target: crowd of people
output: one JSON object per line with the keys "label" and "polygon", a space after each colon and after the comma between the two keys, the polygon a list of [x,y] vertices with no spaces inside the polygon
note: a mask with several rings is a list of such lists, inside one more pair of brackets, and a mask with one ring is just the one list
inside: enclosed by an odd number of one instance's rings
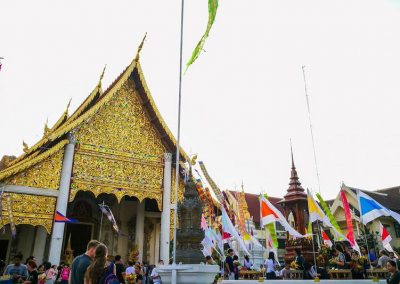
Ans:
{"label": "crowd of people", "polygon": [[[283,265],[278,261],[274,252],[269,252],[268,257],[260,267],[255,267],[247,255],[240,261],[233,249],[228,249],[227,254],[223,263],[219,262],[224,269],[221,273],[226,279],[233,280],[239,279],[240,273],[242,271],[254,270],[267,279],[290,279],[290,271],[300,271],[303,279],[313,279],[317,277],[320,279],[329,279],[329,270],[341,270],[346,269],[351,272],[352,279],[368,279],[367,270],[371,268],[376,269],[382,269],[382,271],[387,272],[387,283],[392,284],[400,284],[400,273],[398,269],[400,266],[399,260],[393,252],[388,252],[384,250],[379,251],[378,257],[372,252],[368,252],[367,247],[360,247],[361,254],[351,248],[343,243],[338,241],[332,249],[326,247],[317,254],[316,259],[310,263],[306,261],[300,249],[296,249],[296,254],[291,262],[287,262]],[[216,262],[210,256],[206,256],[206,264],[215,264]]]}
{"label": "crowd of people", "polygon": [[[107,246],[96,240],[91,240],[87,245],[87,249],[85,253],[76,257],[71,264],[61,263],[60,266],[53,265],[49,262],[45,262],[38,267],[35,256],[31,256],[22,264],[22,255],[18,254],[15,256],[12,264],[5,266],[5,262],[0,262],[0,275],[10,275],[10,283],[17,284],[53,284],[57,283],[64,284],[134,284],[161,284],[161,278],[158,272],[157,266],[150,266],[144,263],[134,262],[129,261],[125,266],[120,255],[115,256],[113,260],[109,259]],[[158,265],[164,265],[161,260]]]}

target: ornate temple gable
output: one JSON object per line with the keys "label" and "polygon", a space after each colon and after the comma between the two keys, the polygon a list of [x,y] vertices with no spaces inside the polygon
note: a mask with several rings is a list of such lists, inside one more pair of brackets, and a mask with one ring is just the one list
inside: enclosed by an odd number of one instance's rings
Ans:
{"label": "ornate temple gable", "polygon": [[[31,195],[14,193],[10,193],[12,202],[12,209],[14,221],[15,225],[23,224],[27,224],[35,226],[41,225],[45,228],[48,234],[50,234],[52,229],[53,219],[56,201],[56,197],[50,197]],[[6,209],[7,207],[7,200],[4,198],[2,198],[2,207],[3,211],[2,214],[3,218],[1,218],[0,223],[0,228],[9,223],[8,212]]]}
{"label": "ornate temple gable", "polygon": [[26,160],[22,165],[17,164],[8,168],[7,168],[0,173],[0,180],[6,184],[33,187],[37,188],[58,189],[59,185],[64,150],[64,146],[69,142],[67,140],[63,140],[52,148],[36,156]]}
{"label": "ornate temple gable", "polygon": [[129,78],[111,99],[96,113],[88,120],[83,122],[74,132],[79,145],[75,154],[70,200],[72,200],[78,190],[90,190],[96,196],[102,193],[115,194],[120,201],[124,195],[135,196],[141,201],[145,198],[151,198],[156,200],[161,209],[162,197],[163,165],[163,154],[167,151],[161,140],[160,135],[151,122],[139,96],[133,80]]}

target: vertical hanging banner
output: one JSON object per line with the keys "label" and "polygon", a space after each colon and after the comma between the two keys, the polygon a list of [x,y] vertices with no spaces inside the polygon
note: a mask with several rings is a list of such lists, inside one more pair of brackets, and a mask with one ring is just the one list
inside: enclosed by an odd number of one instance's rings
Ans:
{"label": "vertical hanging banner", "polygon": [[193,50],[191,58],[187,61],[185,73],[192,64],[196,61],[200,54],[203,49],[205,42],[209,35],[212,26],[215,20],[216,15],[218,7],[218,0],[208,0],[208,11],[209,15],[207,27],[205,32],[198,43],[197,44],[194,50]]}
{"label": "vertical hanging banner", "polygon": [[346,236],[350,243],[351,243],[352,247],[355,245],[354,231],[353,229],[352,218],[348,201],[344,191],[342,190],[341,189],[340,194],[342,201],[345,215],[347,226],[347,234]]}
{"label": "vertical hanging banner", "polygon": [[331,223],[334,227],[339,233],[342,233],[338,224],[332,214],[328,206],[319,193],[316,193],[317,198],[320,203],[322,208],[324,211],[326,215],[329,219]]}

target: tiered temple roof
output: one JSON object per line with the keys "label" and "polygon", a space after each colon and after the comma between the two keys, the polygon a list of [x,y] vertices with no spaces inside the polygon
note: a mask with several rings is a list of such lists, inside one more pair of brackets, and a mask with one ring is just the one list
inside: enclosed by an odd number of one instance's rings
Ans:
{"label": "tiered temple roof", "polygon": [[[133,78],[142,104],[146,111],[150,121],[157,131],[165,147],[171,152],[175,153],[176,149],[176,140],[161,115],[147,86],[139,60],[139,54],[144,42],[142,42],[135,57],[132,61],[111,85],[103,92],[101,81],[103,77],[104,69],[96,86],[90,94],[71,116],[68,115],[68,109],[69,105],[54,125],[50,129],[46,124],[44,136],[35,144],[31,147],[24,146],[24,153],[15,159],[7,162],[4,167],[0,172],[0,182],[11,176],[19,173],[41,162],[61,149],[68,143],[67,134],[80,126],[83,122],[88,120],[110,101],[128,78]],[[182,148],[180,148],[181,160],[189,160],[188,156]]]}

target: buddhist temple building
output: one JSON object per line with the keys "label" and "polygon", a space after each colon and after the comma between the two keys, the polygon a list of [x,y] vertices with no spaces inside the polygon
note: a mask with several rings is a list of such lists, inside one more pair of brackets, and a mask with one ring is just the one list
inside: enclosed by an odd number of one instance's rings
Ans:
{"label": "buddhist temple building", "polygon": [[[109,255],[121,255],[125,261],[137,251],[138,260],[155,264],[160,258],[167,264],[170,257],[170,230],[173,222],[171,204],[175,202],[171,189],[175,183],[175,165],[176,141],[159,112],[147,86],[139,59],[142,42],[136,56],[113,83],[104,92],[101,83],[102,76],[91,93],[73,113],[69,114],[68,107],[53,126],[45,126],[43,137],[34,146],[29,146],[24,142],[23,154],[18,157],[4,157],[0,171],[0,189],[2,193],[2,217],[0,221],[0,229],[4,228],[6,234],[0,234],[0,259],[10,260],[18,253],[22,253],[24,258],[34,254],[39,264],[44,260],[57,264],[85,251],[87,242],[92,239],[98,239],[109,247]],[[119,232],[113,229],[113,224],[99,211],[99,204],[108,205],[114,215]],[[66,223],[53,221],[58,213],[77,222]],[[184,169],[184,163],[189,159],[186,153],[180,148],[180,167]],[[183,180],[179,179],[179,199],[183,196]]]}

